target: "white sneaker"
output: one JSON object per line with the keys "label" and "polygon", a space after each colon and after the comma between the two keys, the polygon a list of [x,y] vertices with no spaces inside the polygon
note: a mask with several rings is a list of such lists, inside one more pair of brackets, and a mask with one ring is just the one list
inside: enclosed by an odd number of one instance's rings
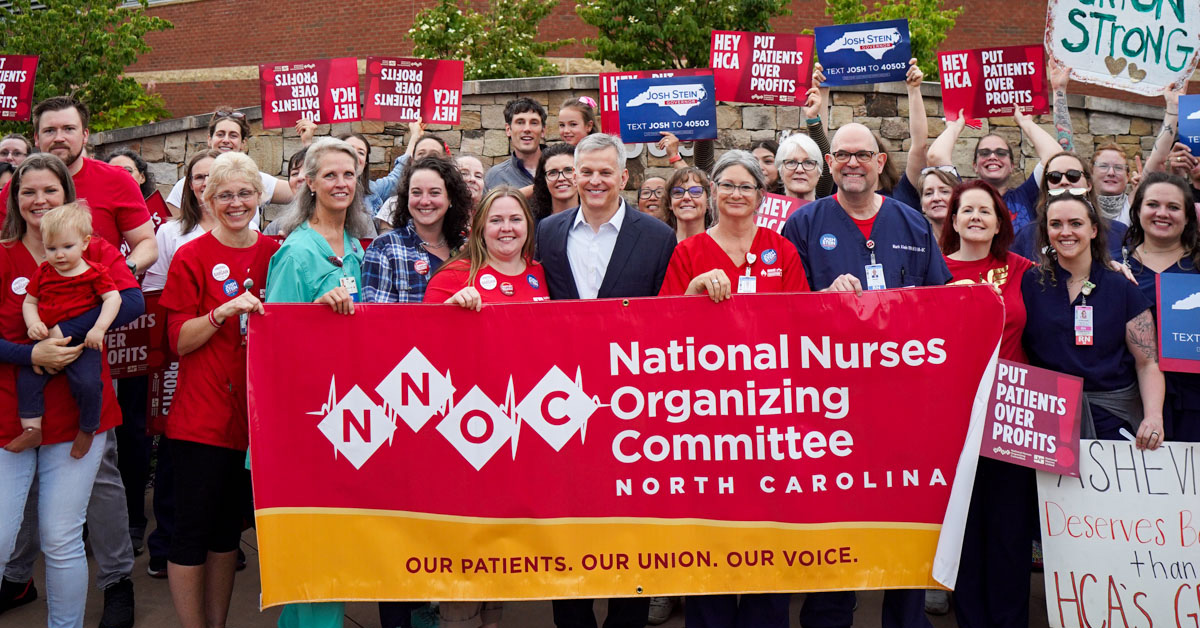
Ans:
{"label": "white sneaker", "polygon": [[651,597],[649,604],[648,623],[651,625],[660,625],[666,622],[671,616],[674,606],[674,599],[670,597]]}
{"label": "white sneaker", "polygon": [[949,592],[938,589],[931,589],[925,591],[925,612],[932,615],[942,616],[948,614],[950,609],[950,603]]}

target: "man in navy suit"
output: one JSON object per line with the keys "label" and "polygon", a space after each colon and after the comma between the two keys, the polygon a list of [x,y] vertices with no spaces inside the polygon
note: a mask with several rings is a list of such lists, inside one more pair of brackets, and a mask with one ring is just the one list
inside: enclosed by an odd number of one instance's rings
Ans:
{"label": "man in navy suit", "polygon": [[539,261],[543,264],[551,299],[625,298],[657,295],[676,243],[674,231],[664,223],[627,205],[619,194],[628,180],[623,145],[615,136],[593,133],[580,142],[575,151],[575,165],[580,207],[550,216],[537,225],[536,240]]}
{"label": "man in navy suit", "polygon": [[[536,245],[552,299],[577,299],[657,296],[676,243],[675,232],[663,222],[626,205],[620,194],[628,180],[623,143],[611,135],[591,134],[581,141],[575,150],[575,167],[580,207],[547,217],[536,228]],[[610,599],[604,628],[642,628],[647,624],[650,597]],[[597,628],[592,599],[554,600],[553,615],[557,628]]]}

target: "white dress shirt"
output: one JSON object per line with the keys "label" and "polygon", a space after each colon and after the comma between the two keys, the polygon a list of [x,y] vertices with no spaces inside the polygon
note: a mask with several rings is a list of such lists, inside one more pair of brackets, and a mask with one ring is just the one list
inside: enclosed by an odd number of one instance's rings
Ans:
{"label": "white dress shirt", "polygon": [[593,299],[597,297],[613,252],[626,211],[623,198],[619,208],[609,221],[601,224],[599,230],[595,230],[584,220],[584,210],[580,208],[568,233],[566,252],[578,293],[581,299]]}

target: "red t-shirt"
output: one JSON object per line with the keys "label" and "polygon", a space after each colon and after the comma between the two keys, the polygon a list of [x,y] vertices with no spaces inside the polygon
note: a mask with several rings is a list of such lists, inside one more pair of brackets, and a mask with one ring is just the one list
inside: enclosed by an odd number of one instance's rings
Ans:
{"label": "red t-shirt", "polygon": [[107,268],[100,264],[92,264],[82,273],[76,276],[69,277],[61,275],[47,262],[43,262],[38,269],[26,288],[26,293],[38,299],[38,313],[42,321],[48,328],[52,328],[60,322],[74,318],[92,309],[101,302],[101,297],[104,293],[116,290],[115,282],[109,277]]}
{"label": "red t-shirt", "polygon": [[[539,263],[530,262],[524,272],[517,275],[506,275],[498,272],[488,265],[480,269],[476,275],[474,285],[484,303],[502,303],[543,301],[549,299],[543,268]],[[469,261],[459,260],[442,268],[431,278],[423,298],[423,303],[443,303],[467,285],[469,274]]]}
{"label": "red t-shirt", "polygon": [[691,237],[678,244],[671,258],[660,292],[659,296],[683,295],[692,279],[699,275],[714,269],[722,270],[731,281],[733,293],[737,292],[739,277],[746,275],[748,269],[751,276],[756,277],[755,291],[759,293],[808,292],[809,288],[799,255],[791,243],[773,230],[758,227],[749,252],[754,255],[754,263],[735,263],[713,238],[706,232]]}
{"label": "red t-shirt", "polygon": [[851,217],[851,219],[859,229],[863,235],[865,240],[871,240],[871,234],[875,220],[879,213],[875,215],[870,218],[861,220]]}
{"label": "red t-shirt", "polygon": [[[92,213],[93,233],[117,247],[121,246],[123,239],[122,233],[140,226],[150,221],[150,215],[137,183],[121,168],[88,158],[83,158],[83,166],[73,177],[77,198],[85,200]],[[7,183],[0,195],[0,225],[7,213],[7,201],[11,186]]]}
{"label": "red t-shirt", "polygon": [[[166,429],[169,438],[240,450],[248,447],[246,375],[246,348],[243,343],[238,318],[232,317],[203,345],[180,358],[178,382]],[[173,257],[159,302],[167,311],[168,334],[172,350],[177,351],[180,332],[184,323],[194,318],[207,316],[208,312],[240,294],[247,277],[253,281],[252,291],[262,299],[270,257],[281,247],[274,239],[260,235],[251,247],[234,248],[224,245],[210,232],[180,247]]]}
{"label": "red t-shirt", "polygon": [[1012,252],[1007,252],[1005,260],[999,260],[992,256],[977,261],[963,262],[946,257],[945,260],[953,278],[949,285],[983,283],[992,283],[1000,287],[1002,300],[1005,306],[1005,320],[999,357],[1005,359],[1022,363],[1029,363],[1022,345],[1022,337],[1027,317],[1025,306],[1021,291],[1021,280],[1028,269],[1032,267],[1032,262]]}
{"label": "red t-shirt", "polygon": [[[11,342],[28,342],[27,331],[21,312],[29,279],[37,272],[38,264],[23,244],[18,242],[0,246],[0,335]],[[45,388],[46,410],[43,420],[43,444],[52,444],[72,441],[78,432],[79,413],[65,377],[54,377]],[[16,383],[16,365],[0,363],[0,412],[0,446],[7,444],[21,432],[17,414]],[[106,241],[94,239],[82,256],[89,262],[107,267],[118,290],[138,287],[138,283],[129,271],[117,249]],[[112,386],[102,386],[103,401],[99,431],[105,431],[121,423],[121,415]],[[107,359],[102,361],[102,382],[110,377]]]}

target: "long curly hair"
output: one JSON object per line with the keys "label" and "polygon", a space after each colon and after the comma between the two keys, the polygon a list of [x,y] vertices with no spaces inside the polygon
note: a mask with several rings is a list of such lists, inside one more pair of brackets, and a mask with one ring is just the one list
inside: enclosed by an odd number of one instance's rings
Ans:
{"label": "long curly hair", "polygon": [[532,209],[535,219],[540,220],[552,214],[553,206],[553,199],[549,191],[545,165],[549,158],[561,155],[574,155],[575,147],[564,142],[552,144],[542,151],[534,178],[533,187]]}
{"label": "long curly hair", "polygon": [[1125,235],[1123,243],[1130,252],[1145,241],[1145,232],[1141,222],[1141,209],[1145,199],[1146,190],[1152,185],[1163,183],[1171,185],[1180,190],[1183,198],[1183,207],[1186,222],[1180,239],[1186,256],[1191,258],[1193,268],[1200,268],[1200,228],[1191,185],[1181,177],[1160,171],[1146,173],[1133,198],[1130,209],[1130,226]]}

